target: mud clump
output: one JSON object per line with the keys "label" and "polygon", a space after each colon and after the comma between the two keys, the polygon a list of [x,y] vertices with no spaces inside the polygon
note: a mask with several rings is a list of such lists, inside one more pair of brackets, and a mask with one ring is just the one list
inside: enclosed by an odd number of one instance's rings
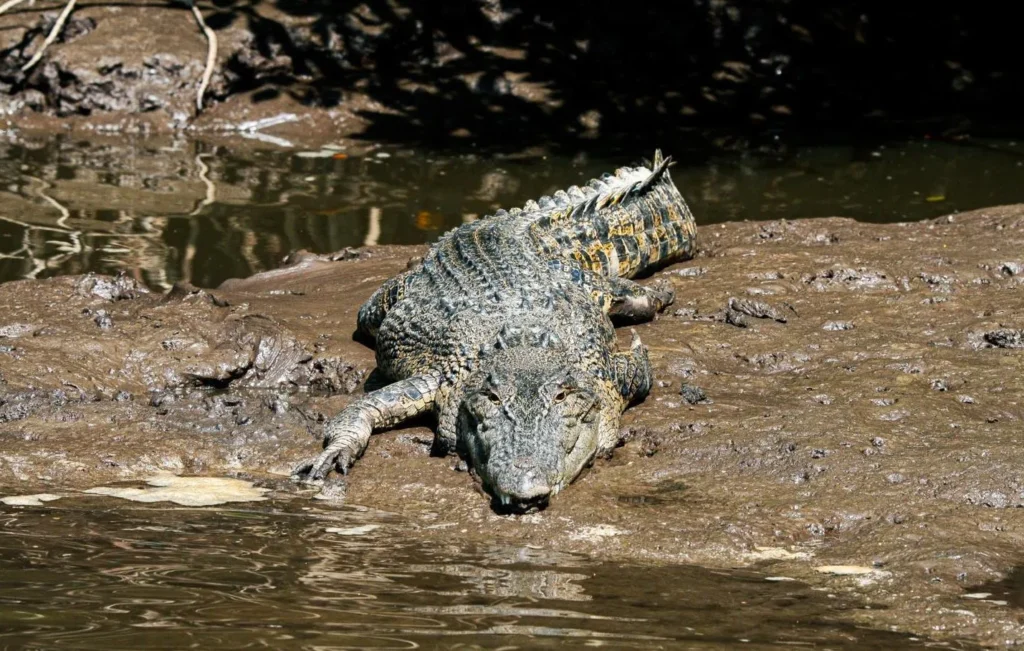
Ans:
{"label": "mud clump", "polygon": [[1013,329],[1003,328],[994,331],[986,332],[982,335],[984,342],[990,346],[998,348],[1024,348],[1024,329]]}
{"label": "mud clump", "polygon": [[[686,262],[657,274],[688,300],[678,313],[636,327],[648,349],[656,380],[649,397],[623,416],[624,445],[559,494],[546,511],[518,516],[496,516],[468,473],[452,471],[455,460],[430,457],[428,423],[374,436],[362,460],[334,488],[337,500],[402,514],[429,540],[537,545],[611,559],[724,567],[755,563],[774,576],[793,577],[856,596],[873,605],[849,615],[862,624],[992,644],[1024,639],[1024,629],[1012,612],[984,602],[963,603],[965,588],[998,581],[1019,562],[1024,455],[1018,439],[1024,419],[1024,355],[1019,320],[1024,304],[1018,278],[991,265],[1024,251],[1024,206],[1008,206],[917,224],[867,225],[840,219],[714,226],[716,254],[700,258],[701,274],[678,273],[697,266]],[[322,424],[369,384],[374,351],[352,339],[357,309],[383,278],[399,273],[423,248],[380,247],[355,256],[297,256],[288,267],[206,289],[182,287],[164,296],[115,279],[74,277],[0,284],[0,302],[8,308],[1,320],[0,477],[7,495],[32,495],[147,478],[159,471],[224,476],[237,471],[282,481],[294,465],[319,449]],[[723,319],[723,306],[763,327],[734,328]],[[770,302],[736,297],[744,289],[773,291]],[[873,568],[869,571],[818,572],[821,567]],[[111,320],[106,329],[93,322],[102,309]],[[950,278],[952,283],[927,281],[921,274]]]}

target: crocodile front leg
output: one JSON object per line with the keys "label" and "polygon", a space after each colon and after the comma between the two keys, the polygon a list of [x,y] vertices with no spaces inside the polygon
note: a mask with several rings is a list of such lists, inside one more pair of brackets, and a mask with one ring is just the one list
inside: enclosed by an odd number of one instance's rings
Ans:
{"label": "crocodile front leg", "polygon": [[648,287],[625,278],[609,278],[608,282],[611,292],[611,301],[607,312],[609,316],[621,321],[636,323],[652,320],[656,314],[674,302],[674,292],[670,285],[664,284]]}
{"label": "crocodile front leg", "polygon": [[431,375],[425,375],[404,379],[370,393],[347,407],[324,426],[324,451],[315,459],[299,465],[293,473],[294,477],[310,481],[322,480],[330,471],[332,466],[344,473],[364,451],[374,430],[393,426],[423,413],[433,408],[440,384],[438,377]]}
{"label": "crocodile front leg", "polygon": [[653,382],[653,377],[646,347],[642,343],[637,333],[632,330],[632,340],[629,353],[615,353],[612,357],[612,378],[620,393],[628,404],[645,398],[649,392]]}

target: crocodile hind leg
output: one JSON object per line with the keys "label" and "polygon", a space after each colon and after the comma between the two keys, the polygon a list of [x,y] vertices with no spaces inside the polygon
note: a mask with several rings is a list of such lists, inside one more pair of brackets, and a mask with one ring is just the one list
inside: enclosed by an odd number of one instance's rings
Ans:
{"label": "crocodile hind leg", "polygon": [[674,290],[666,283],[649,287],[625,278],[614,277],[607,279],[610,290],[610,304],[607,312],[609,316],[617,320],[633,323],[638,323],[652,320],[656,314],[664,309],[674,301]]}
{"label": "crocodile hind leg", "polygon": [[312,481],[322,480],[334,466],[343,473],[347,473],[349,467],[363,453],[374,430],[390,427],[428,411],[434,407],[440,382],[436,376],[426,375],[404,379],[370,393],[347,407],[324,426],[324,451],[316,458],[299,465],[293,472],[294,477]]}
{"label": "crocodile hind leg", "polygon": [[647,396],[653,383],[652,369],[649,361],[647,349],[642,343],[637,333],[633,330],[631,346],[628,352],[615,353],[612,357],[612,379],[619,392],[628,404],[641,400]]}
{"label": "crocodile hind leg", "polygon": [[404,297],[415,273],[419,270],[412,266],[409,270],[389,279],[382,284],[360,308],[357,318],[358,330],[376,340],[380,326],[391,307]]}

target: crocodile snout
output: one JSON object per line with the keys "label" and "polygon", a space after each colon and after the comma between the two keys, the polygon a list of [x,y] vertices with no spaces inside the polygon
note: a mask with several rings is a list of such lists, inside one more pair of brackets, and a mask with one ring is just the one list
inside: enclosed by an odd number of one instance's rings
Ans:
{"label": "crocodile snout", "polygon": [[492,490],[495,499],[506,507],[529,508],[533,507],[542,508],[546,505],[554,491],[554,482],[531,460],[519,458],[510,466],[510,471],[496,478]]}

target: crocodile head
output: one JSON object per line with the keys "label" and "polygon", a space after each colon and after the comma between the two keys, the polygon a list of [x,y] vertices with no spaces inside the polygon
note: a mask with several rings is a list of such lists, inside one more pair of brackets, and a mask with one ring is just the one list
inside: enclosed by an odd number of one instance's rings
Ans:
{"label": "crocodile head", "polygon": [[459,448],[498,507],[520,509],[545,506],[550,497],[572,482],[594,457],[598,447],[601,416],[601,401],[596,379],[571,365],[561,350],[529,346],[511,348],[488,357],[467,383],[460,407],[457,433]]}

